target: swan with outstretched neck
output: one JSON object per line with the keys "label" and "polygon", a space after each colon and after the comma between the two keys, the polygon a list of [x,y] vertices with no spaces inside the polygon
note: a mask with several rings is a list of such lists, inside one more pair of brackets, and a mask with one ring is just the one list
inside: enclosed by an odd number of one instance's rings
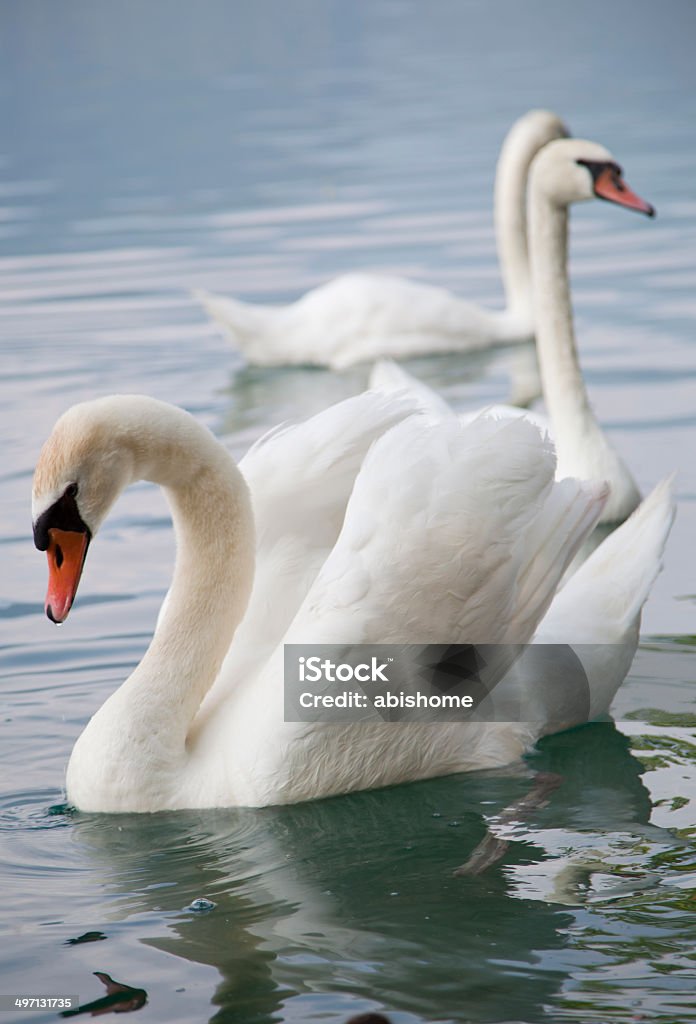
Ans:
{"label": "swan with outstretched neck", "polygon": [[[608,149],[589,140],[567,139],[550,142],[534,159],[530,172],[529,205],[529,241],[536,324],[536,343],[544,397],[549,417],[548,425],[556,446],[559,477],[572,476],[587,480],[607,480],[612,490],[600,520],[605,523],[621,522],[639,505],[640,493],[631,473],[604,434],[590,404],[577,353],[568,269],[568,208],[572,203],[598,198],[653,216],[654,208],[631,191],[623,179],[621,169]],[[396,365],[384,362],[376,364],[371,377],[371,387],[411,392],[426,407],[443,416],[449,409],[437,394]],[[494,414],[510,417],[531,416],[516,407],[494,406]],[[541,427],[546,425],[543,418],[530,414]]]}
{"label": "swan with outstretched neck", "polygon": [[526,194],[528,169],[534,156],[547,142],[569,134],[561,119],[551,111],[533,110],[517,120],[504,140],[497,166],[494,201],[496,238],[507,307],[498,313],[464,300],[446,289],[385,274],[359,273],[345,274],[311,291],[292,304],[281,306],[257,305],[198,290],[195,296],[252,365],[323,365],[338,369],[382,356],[398,358],[442,352],[482,349],[494,344],[530,341],[534,335],[534,315],[531,294],[526,222]]}
{"label": "swan with outstretched neck", "polygon": [[528,679],[530,721],[332,725],[283,720],[283,643],[448,643],[469,638],[502,645],[524,643],[537,635],[615,644],[623,649],[617,664],[587,665],[594,715],[606,711],[635,650],[640,612],[658,568],[673,511],[664,484],[555,597],[564,570],[601,513],[606,487],[556,479],[554,450],[531,423],[481,417],[471,424],[429,423],[400,400],[369,393],[347,401],[295,427],[273,433],[246,456],[239,468],[213,435],[182,410],[144,396],[113,396],[74,406],[60,418],[39,457],[32,490],[35,546],[47,552],[49,571],[46,610],[53,622],[65,621],[75,597],[89,546],[121,489],[138,478],[161,485],[171,507],[177,543],[173,581],[149,648],[130,676],[89,721],[74,747],[67,771],[67,799],[81,810],[110,812],[285,803],[501,764],[517,759],[538,736],[567,722],[542,702]]}

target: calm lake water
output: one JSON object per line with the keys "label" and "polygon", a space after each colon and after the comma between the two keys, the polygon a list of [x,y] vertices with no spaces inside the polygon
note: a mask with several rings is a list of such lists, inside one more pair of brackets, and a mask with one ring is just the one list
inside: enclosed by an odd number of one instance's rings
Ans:
{"label": "calm lake water", "polygon": [[[696,66],[693,60],[696,7],[688,0],[557,3],[297,0],[293,3],[23,1],[0,4],[0,432],[3,450],[0,603],[0,972],[2,993],[103,995],[95,970],[149,992],[142,1022],[343,1022],[351,1013],[380,1008],[395,1022],[696,1022],[695,832],[696,350]],[[492,174],[500,140],[515,116],[539,104],[561,112],[574,132],[609,144],[634,188],[659,208],[654,224],[598,202],[573,211],[572,271],[582,361],[599,416],[644,489],[677,468],[679,511],[663,571],[644,616],[644,643],[615,704],[616,719],[546,740],[524,766],[477,776],[461,776],[290,808],[112,817],[69,813],[62,788],[65,763],[81,726],[142,656],[167,586],[173,545],[164,502],[154,489],[140,485],[123,497],[93,546],[74,616],[58,631],[42,614],[46,561],[32,546],[29,508],[32,464],[57,415],[76,401],[113,391],[142,391],[187,407],[241,453],[268,425],[324,406],[363,387],[367,372],[248,370],[192,301],[188,289],[203,287],[262,301],[287,300],[342,270],[377,267],[441,283],[494,306],[501,300],[491,221]],[[506,397],[512,355],[503,351],[479,357],[418,360],[412,368],[462,408]],[[496,815],[527,791],[537,768],[560,773],[564,784],[521,825],[496,825]],[[489,826],[511,843],[500,865],[475,878],[452,877]],[[4,1013],[3,1020],[54,1020],[52,1013]],[[200,896],[217,904],[208,914],[189,909]],[[100,941],[65,944],[87,932],[102,933]]]}

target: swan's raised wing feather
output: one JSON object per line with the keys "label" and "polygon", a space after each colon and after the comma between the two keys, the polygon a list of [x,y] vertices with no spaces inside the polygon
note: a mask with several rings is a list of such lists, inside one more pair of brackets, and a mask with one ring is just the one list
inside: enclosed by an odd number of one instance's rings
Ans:
{"label": "swan's raised wing feather", "polygon": [[305,421],[270,432],[248,452],[239,465],[251,489],[257,540],[256,574],[250,602],[219,680],[209,699],[226,689],[229,682],[243,676],[278,644],[335,543],[342,526],[347,505],[358,471],[370,447],[384,432],[414,412],[415,404],[404,396],[366,392],[338,403]]}
{"label": "swan's raised wing feather", "polygon": [[371,445],[387,430],[417,410],[417,403],[408,396],[367,391],[342,401],[304,421],[271,431],[257,442],[239,463],[252,492],[258,547],[259,552],[291,534],[303,538],[307,544],[323,546],[334,543],[342,524],[346,506],[357,473]]}
{"label": "swan's raised wing feather", "polygon": [[286,642],[350,642],[479,643],[526,642],[549,604],[568,561],[601,512],[607,489],[575,482],[554,483],[555,459],[551,444],[525,420],[501,421],[484,416],[465,427],[452,418],[435,424],[422,417],[412,417],[385,434],[370,452],[356,480],[339,541],[319,574],[287,636]]}

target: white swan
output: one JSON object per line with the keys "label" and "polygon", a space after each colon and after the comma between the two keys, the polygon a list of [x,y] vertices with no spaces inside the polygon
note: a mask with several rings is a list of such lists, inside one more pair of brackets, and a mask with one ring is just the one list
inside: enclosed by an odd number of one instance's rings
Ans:
{"label": "white swan", "polygon": [[253,365],[314,364],[338,369],[383,355],[396,357],[484,348],[493,344],[532,340],[534,333],[526,233],[526,190],[528,169],[535,154],[549,141],[569,134],[558,116],[548,111],[534,109],[515,122],[503,143],[497,167],[495,189],[495,224],[500,263],[506,297],[506,309],[495,313],[466,301],[442,288],[383,274],[350,273],[312,290],[294,303],[284,306],[254,305],[199,290],[193,294]]}
{"label": "white swan", "polygon": [[[559,479],[566,476],[609,481],[611,492],[600,522],[609,523],[621,522],[639,505],[640,493],[631,473],[604,434],[591,407],[579,363],[574,332],[568,270],[568,205],[598,197],[652,216],[655,210],[628,188],[611,153],[599,144],[575,138],[551,142],[535,157],[530,170],[529,209],[529,243],[537,328],[536,341],[543,393],[550,420],[511,406],[495,406],[490,411],[503,418],[524,416],[549,429],[556,445]],[[369,383],[374,389],[410,391],[424,408],[440,416],[451,411],[440,395],[396,365],[383,360],[374,367]]]}
{"label": "white swan", "polygon": [[[346,726],[283,722],[283,642],[450,642],[468,637],[491,643],[525,643],[542,620],[569,560],[600,514],[606,487],[554,480],[554,451],[531,423],[482,417],[464,427],[453,418],[433,424],[369,393],[294,428],[273,434],[243,461],[253,494],[224,447],[190,416],[172,406],[141,396],[115,396],[75,406],[60,418],[39,457],[33,488],[34,542],[49,555],[48,615],[57,622],[65,620],[76,592],[88,545],[124,485],[146,478],[162,485],[171,506],[178,546],[172,587],[151,644],[133,673],[92,718],[74,747],[67,773],[68,799],[82,810],[123,811],[282,803],[509,762],[559,719],[558,711],[531,682],[522,684],[528,723],[356,724]],[[671,515],[670,498],[664,488],[612,537],[613,550],[571,582],[580,603],[568,616],[573,629],[598,617],[603,637],[629,638],[633,652],[640,609],[656,572]],[[596,707],[602,711],[628,668],[601,673]],[[562,633],[565,612],[553,604],[548,621]],[[401,419],[376,440],[362,459],[369,437]],[[253,586],[256,547],[261,586]],[[557,599],[572,603],[568,587]]]}

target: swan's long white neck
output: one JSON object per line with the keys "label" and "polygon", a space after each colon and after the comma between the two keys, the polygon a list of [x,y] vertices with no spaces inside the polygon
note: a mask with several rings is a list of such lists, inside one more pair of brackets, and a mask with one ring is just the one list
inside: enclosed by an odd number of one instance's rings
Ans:
{"label": "swan's long white neck", "polygon": [[495,230],[500,269],[505,292],[507,310],[517,316],[527,316],[532,321],[531,278],[527,239],[526,206],[526,190],[529,165],[536,151],[532,150],[526,160],[514,144],[515,140],[508,137],[503,145],[496,169],[494,204]]}
{"label": "swan's long white neck", "polygon": [[578,360],[574,331],[567,265],[568,255],[568,208],[554,205],[537,191],[530,200],[531,254],[534,278],[534,289],[537,323],[537,343],[546,404],[554,426],[557,448],[563,448],[575,432],[575,425],[581,423],[583,435],[587,429],[594,431],[597,425],[590,407]]}
{"label": "swan's long white neck", "polygon": [[172,511],[177,549],[175,568],[167,603],[147,652],[132,674],[95,715],[76,744],[68,769],[68,796],[83,809],[90,810],[90,793],[99,791],[98,809],[107,809],[105,794],[111,794],[112,810],[134,809],[156,791],[158,806],[176,805],[176,780],[186,764],[186,737],[202,700],[213,683],[247,605],[253,578],[255,544],[251,506],[245,481],[228,454],[212,436],[185,413],[158,403],[154,428],[152,415],[129,416],[118,442],[135,452],[132,479],[146,479],[163,486]]}
{"label": "swan's long white neck", "polygon": [[497,164],[495,181],[494,210],[497,248],[506,299],[507,311],[518,320],[527,321],[532,335],[534,330],[532,288],[527,229],[527,185],[530,166],[537,152],[548,142],[563,135],[565,130],[561,122],[547,111],[531,112],[516,123],[505,138]]}
{"label": "swan's long white neck", "polygon": [[603,521],[621,521],[635,508],[640,499],[638,490],[629,471],[606,439],[591,407],[579,363],[574,330],[568,271],[568,207],[553,203],[540,186],[535,188],[533,178],[529,204],[530,253],[536,324],[536,342],[544,396],[553,429],[560,476],[578,476],[582,479],[606,479],[611,483],[612,491],[603,516]]}

